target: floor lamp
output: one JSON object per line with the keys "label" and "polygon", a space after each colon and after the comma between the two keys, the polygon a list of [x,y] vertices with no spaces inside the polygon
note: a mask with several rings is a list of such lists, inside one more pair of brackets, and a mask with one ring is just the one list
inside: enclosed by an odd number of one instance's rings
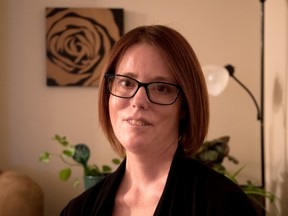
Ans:
{"label": "floor lamp", "polygon": [[264,134],[264,24],[265,0],[260,0],[261,6],[261,41],[260,46],[261,50],[260,63],[260,102],[258,105],[257,101],[252,93],[235,75],[235,68],[230,64],[223,67],[218,66],[214,65],[209,65],[202,67],[206,81],[209,94],[215,96],[219,95],[226,87],[230,78],[228,77],[232,78],[246,91],[253,101],[257,110],[257,119],[260,124],[260,138],[261,160],[261,186],[264,190],[265,188],[265,147],[264,143],[265,139]]}

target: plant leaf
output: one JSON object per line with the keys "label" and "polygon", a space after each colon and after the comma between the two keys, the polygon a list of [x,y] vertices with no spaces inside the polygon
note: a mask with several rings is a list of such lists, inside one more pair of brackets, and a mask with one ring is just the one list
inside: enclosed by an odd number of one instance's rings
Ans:
{"label": "plant leaf", "polygon": [[50,162],[51,154],[48,152],[43,152],[39,157],[39,161],[43,163],[49,163]]}
{"label": "plant leaf", "polygon": [[84,174],[87,176],[101,176],[102,174],[98,166],[94,164],[95,165],[91,165],[85,166],[84,170]]}
{"label": "plant leaf", "polygon": [[230,155],[227,155],[228,160],[234,163],[234,164],[238,164],[239,162],[236,158]]}
{"label": "plant leaf", "polygon": [[65,168],[61,170],[60,169],[59,176],[60,180],[65,181],[67,181],[71,175],[72,172],[71,168]]}
{"label": "plant leaf", "polygon": [[235,177],[236,179],[236,177],[246,166],[245,165],[241,167],[232,175],[234,179]]}
{"label": "plant leaf", "polygon": [[68,146],[69,144],[69,142],[67,141],[65,136],[63,136],[63,137],[57,134],[55,134],[55,137],[54,135],[53,140],[55,140],[60,144],[64,146]]}
{"label": "plant leaf", "polygon": [[81,183],[80,182],[79,178],[78,178],[74,179],[72,186],[73,186],[73,188],[79,187],[77,186]]}
{"label": "plant leaf", "polygon": [[90,151],[89,147],[85,144],[77,144],[75,147],[75,151],[73,155],[73,159],[77,162],[85,166],[87,163],[89,159],[90,155]]}
{"label": "plant leaf", "polygon": [[118,165],[119,165],[121,161],[119,159],[115,158],[113,159],[112,160],[113,164]]}
{"label": "plant leaf", "polygon": [[103,173],[108,173],[113,169],[111,167],[107,165],[103,165],[102,168]]}
{"label": "plant leaf", "polygon": [[68,148],[62,151],[62,156],[71,157],[69,158],[73,157],[74,153],[75,155],[75,150],[72,146],[71,148]]}

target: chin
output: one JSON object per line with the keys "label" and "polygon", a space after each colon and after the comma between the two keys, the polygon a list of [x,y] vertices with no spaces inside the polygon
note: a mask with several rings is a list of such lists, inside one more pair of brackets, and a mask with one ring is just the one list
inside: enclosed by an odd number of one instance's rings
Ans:
{"label": "chin", "polygon": [[123,142],[122,143],[123,146],[126,150],[126,152],[141,153],[143,153],[146,149],[147,151],[147,143],[151,142],[149,141],[137,141],[133,140],[132,143],[130,139],[129,141]]}

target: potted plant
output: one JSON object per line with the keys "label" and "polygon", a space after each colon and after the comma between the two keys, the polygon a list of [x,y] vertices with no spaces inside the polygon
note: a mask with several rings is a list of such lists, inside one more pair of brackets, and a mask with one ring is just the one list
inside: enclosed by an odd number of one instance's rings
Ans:
{"label": "potted plant", "polygon": [[228,143],[231,137],[227,136],[224,136],[219,138],[204,142],[197,152],[190,156],[203,163],[213,169],[224,175],[234,182],[240,186],[240,187],[248,196],[257,210],[259,215],[263,215],[263,210],[266,211],[265,206],[265,199],[272,203],[274,202],[276,198],[274,194],[265,190],[265,189],[253,184],[249,179],[245,185],[239,185],[237,180],[237,176],[241,171],[245,167],[242,167],[237,171],[235,173],[231,173],[227,171],[223,164],[224,159],[226,158],[235,164],[238,164],[238,160],[234,157],[229,154],[229,148]]}
{"label": "potted plant", "polygon": [[[88,163],[90,156],[90,151],[89,147],[85,144],[81,143],[75,145],[70,143],[65,136],[61,136],[57,134],[52,138],[61,146],[60,153],[55,154],[47,151],[43,152],[39,157],[39,161],[43,163],[49,163],[53,157],[57,157],[61,159],[66,166],[59,171],[59,177],[61,181],[66,181],[71,178],[72,171],[72,167],[77,166],[81,166],[83,169],[84,179],[84,183],[85,189],[90,187],[104,178],[108,174],[112,172],[112,168],[108,165],[98,166],[95,164],[90,164]],[[115,165],[120,165],[120,160],[115,157],[111,162]],[[78,186],[80,181],[77,177],[73,182],[73,187]]]}

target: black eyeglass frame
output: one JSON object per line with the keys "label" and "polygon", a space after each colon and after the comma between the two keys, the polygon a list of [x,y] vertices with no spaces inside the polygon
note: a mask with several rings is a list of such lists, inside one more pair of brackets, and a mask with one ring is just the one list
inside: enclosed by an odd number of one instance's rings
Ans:
{"label": "black eyeglass frame", "polygon": [[[112,95],[116,97],[127,99],[134,97],[140,88],[141,87],[143,86],[145,89],[145,90],[147,97],[151,103],[157,104],[160,105],[171,105],[175,103],[178,98],[181,91],[181,87],[178,85],[172,83],[164,82],[154,82],[144,83],[137,80],[131,77],[125,75],[115,74],[105,74],[105,77],[107,81],[107,86],[110,93]],[[176,87],[178,90],[177,94],[175,98],[172,102],[167,104],[159,103],[154,101],[150,98],[149,93],[148,86],[155,83],[159,83],[166,84]],[[109,78],[112,77],[118,77],[116,76],[120,77],[124,77],[132,80],[136,82],[138,86],[134,94],[128,97],[121,96],[113,94],[110,89],[109,84]]]}

